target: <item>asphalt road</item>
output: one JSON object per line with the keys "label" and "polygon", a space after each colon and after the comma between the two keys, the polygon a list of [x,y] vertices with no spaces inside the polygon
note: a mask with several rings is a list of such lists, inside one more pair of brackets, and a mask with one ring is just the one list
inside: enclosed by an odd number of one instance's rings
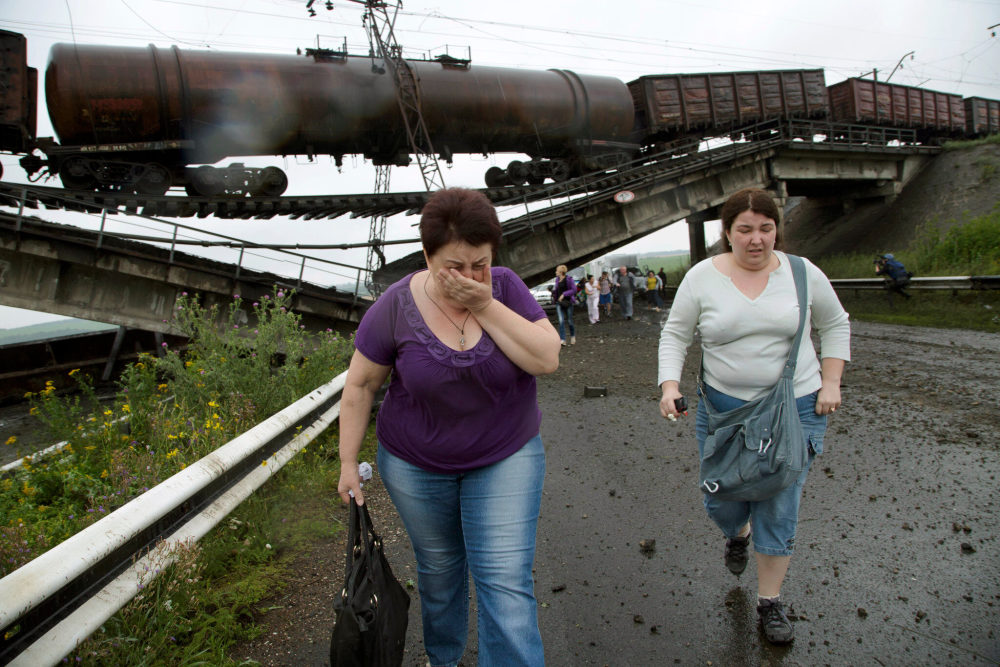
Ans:
{"label": "asphalt road", "polygon": [[[1000,664],[1000,559],[997,476],[1000,461],[1000,335],[856,323],[842,406],[830,423],[823,455],[816,460],[804,493],[796,552],[782,593],[797,631],[794,645],[784,648],[769,647],[758,634],[755,610],[756,578],[753,560],[741,579],[730,574],[723,564],[723,539],[704,514],[696,485],[697,459],[692,417],[673,425],[658,417],[655,356],[661,313],[641,309],[636,320],[578,327],[578,344],[564,351],[560,371],[539,381],[548,468],[538,537],[536,588],[547,665],[977,665]],[[288,613],[258,619],[271,631],[233,655],[276,665],[323,665],[332,617],[330,602],[342,563],[333,544],[303,557],[303,580],[283,594]],[[400,580],[415,579],[412,552],[384,493],[376,482],[370,489],[371,508],[385,535],[390,560]],[[413,590],[406,664],[424,666],[417,595]],[[692,395],[698,350],[692,349],[683,390]],[[583,398],[587,385],[607,385],[606,398]],[[476,639],[473,629],[464,664],[475,665]],[[656,540],[652,553],[641,551],[640,540]]]}

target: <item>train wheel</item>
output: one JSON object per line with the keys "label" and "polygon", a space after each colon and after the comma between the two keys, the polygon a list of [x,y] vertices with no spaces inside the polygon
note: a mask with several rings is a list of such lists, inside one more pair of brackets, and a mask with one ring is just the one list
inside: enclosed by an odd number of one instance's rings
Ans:
{"label": "train wheel", "polygon": [[189,172],[192,187],[197,194],[210,197],[219,195],[223,193],[225,189],[225,184],[222,176],[217,169],[206,165],[203,165]]}
{"label": "train wheel", "polygon": [[507,177],[512,185],[520,185],[525,183],[528,178],[528,169],[526,164],[520,161],[516,160],[510,162],[507,168]]}
{"label": "train wheel", "polygon": [[485,183],[488,188],[502,187],[510,184],[506,173],[502,168],[495,166],[488,168],[485,174]]}
{"label": "train wheel", "polygon": [[166,168],[161,165],[154,163],[144,164],[144,171],[135,182],[134,187],[137,194],[144,195],[159,196],[164,195],[172,184],[170,175]]}
{"label": "train wheel", "polygon": [[59,176],[65,188],[73,190],[93,190],[97,183],[96,178],[91,171],[84,158],[74,157],[66,160],[59,166]]}
{"label": "train wheel", "polygon": [[572,168],[568,162],[563,160],[554,160],[551,165],[551,178],[556,182],[564,182],[570,179],[572,175]]}
{"label": "train wheel", "polygon": [[535,186],[543,184],[545,180],[545,175],[543,171],[541,163],[533,161],[526,165],[527,169],[527,180],[528,184]]}
{"label": "train wheel", "polygon": [[256,196],[269,197],[278,197],[284,193],[288,185],[288,179],[286,175],[282,170],[275,167],[266,167],[260,173],[254,188],[252,194]]}

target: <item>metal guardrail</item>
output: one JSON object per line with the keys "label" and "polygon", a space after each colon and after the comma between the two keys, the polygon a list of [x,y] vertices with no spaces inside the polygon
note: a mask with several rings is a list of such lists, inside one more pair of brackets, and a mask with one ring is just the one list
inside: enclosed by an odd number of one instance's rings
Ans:
{"label": "metal guardrail", "polygon": [[0,580],[0,663],[20,667],[55,665],[137,594],[141,587],[175,560],[175,548],[200,539],[339,416],[341,395],[346,378],[345,372],[271,417]]}
{"label": "metal guardrail", "polygon": [[[1000,289],[1000,276],[952,276],[948,277],[917,277],[911,279],[905,289],[932,290],[995,290]],[[833,287],[838,290],[886,290],[886,281],[882,278],[861,278],[859,279],[834,279],[830,281]]]}

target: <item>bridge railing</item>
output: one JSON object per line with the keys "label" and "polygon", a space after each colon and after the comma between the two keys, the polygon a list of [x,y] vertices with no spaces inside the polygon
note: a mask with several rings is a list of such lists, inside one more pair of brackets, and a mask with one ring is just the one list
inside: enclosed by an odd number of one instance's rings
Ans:
{"label": "bridge railing", "polygon": [[[961,290],[995,290],[1000,289],[1000,276],[948,276],[946,277],[913,277],[904,289],[929,290],[950,290],[954,292]],[[886,281],[882,278],[861,278],[857,279],[831,279],[831,283],[835,290],[849,290],[858,291],[881,290],[886,289]]]}
{"label": "bridge railing", "polygon": [[[76,215],[72,225],[97,232],[94,247],[100,249],[108,238],[139,242],[169,251],[168,263],[175,263],[175,254],[185,247],[208,248],[207,257],[218,260],[220,252],[231,251],[231,259],[219,260],[233,265],[233,277],[239,281],[242,272],[249,270],[267,271],[294,280],[288,287],[301,288],[304,281],[320,285],[331,285],[335,282],[354,282],[356,286],[364,284],[366,268],[294,251],[290,247],[303,250],[341,250],[357,247],[358,244],[275,244],[259,243],[148,215],[129,209],[106,208],[98,209],[87,206],[76,206],[76,213],[88,216],[85,220]],[[24,214],[36,188],[30,185],[19,186],[16,196],[18,210],[15,219],[15,231],[20,231],[24,222]],[[66,203],[66,210],[73,210],[73,193],[61,194],[46,193],[48,198],[56,198]],[[357,286],[354,291],[355,302],[359,297]],[[408,239],[397,243],[410,243],[416,240]]]}
{"label": "bridge railing", "polygon": [[346,378],[346,372],[226,444],[0,580],[0,663],[20,667],[55,665],[141,591],[141,586],[173,562],[178,548],[205,535],[340,415],[340,399]]}

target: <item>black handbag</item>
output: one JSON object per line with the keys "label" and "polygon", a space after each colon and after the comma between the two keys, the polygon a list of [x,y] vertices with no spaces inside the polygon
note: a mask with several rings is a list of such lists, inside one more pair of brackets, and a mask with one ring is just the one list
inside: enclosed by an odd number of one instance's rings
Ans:
{"label": "black handbag", "polygon": [[335,604],[336,616],[330,647],[330,667],[397,667],[402,664],[410,600],[406,591],[394,576],[384,553],[381,539],[374,529],[366,504],[359,506],[352,497],[350,505],[350,521],[346,555],[346,565],[344,586]]}
{"label": "black handbag", "polygon": [[[799,305],[799,326],[779,381],[766,395],[726,412],[716,412],[700,386],[699,392],[708,412],[707,434],[702,453],[699,478],[701,491],[714,498],[729,501],[761,501],[772,497],[793,483],[809,465],[808,450],[796,407],[793,381],[799,347],[803,335],[807,308],[807,287],[804,263],[800,257],[787,255],[792,269]],[[704,372],[703,366],[699,377],[702,385]]]}

